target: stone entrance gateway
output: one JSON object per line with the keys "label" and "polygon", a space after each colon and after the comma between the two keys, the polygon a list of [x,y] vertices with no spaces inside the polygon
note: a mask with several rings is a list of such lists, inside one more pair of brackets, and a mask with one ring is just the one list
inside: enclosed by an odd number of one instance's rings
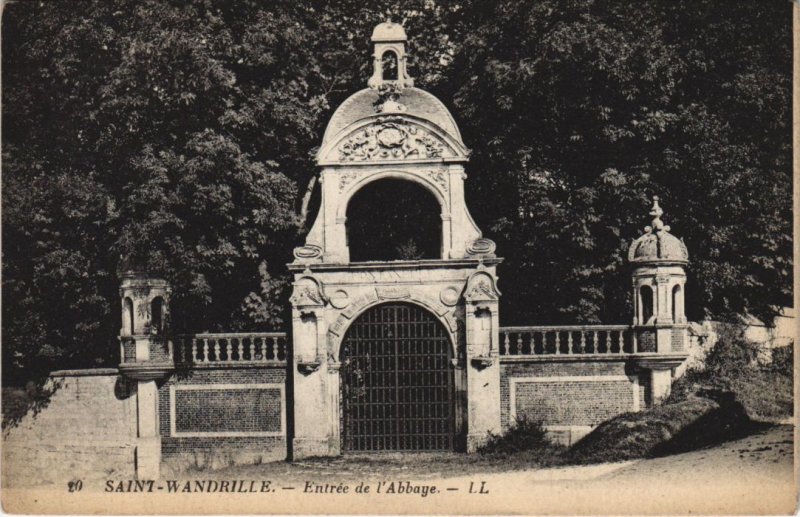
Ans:
{"label": "stone entrance gateway", "polygon": [[342,342],[340,362],[341,381],[342,423],[341,432],[344,451],[426,451],[454,449],[455,411],[455,396],[452,359],[454,355],[447,329],[432,313],[416,305],[408,303],[384,303],[371,308],[360,315],[349,327]]}
{"label": "stone entrance gateway", "polygon": [[[296,248],[290,268],[294,275],[292,338],[292,363],[293,435],[290,442],[292,458],[341,454],[347,451],[392,450],[475,450],[492,433],[501,432],[498,298],[495,244],[482,235],[466,207],[464,196],[465,170],[469,155],[454,119],[438,98],[414,86],[406,71],[406,33],[400,25],[389,22],[378,25],[373,32],[374,72],[366,88],[355,93],[341,104],[329,121],[317,157],[320,173],[321,195],[319,212],[303,246]],[[348,231],[358,227],[356,217],[378,218],[378,214],[354,209],[361,198],[388,181],[422,187],[405,189],[431,201],[423,206],[435,210],[425,216],[441,224],[418,229],[431,242],[439,242],[419,258],[388,256],[364,252],[363,247],[381,239]],[[383,74],[384,55],[391,53],[397,62],[396,75]],[[407,200],[390,198],[399,210],[408,205]],[[400,336],[416,332],[429,332],[411,340]],[[362,332],[380,332],[365,341]]]}

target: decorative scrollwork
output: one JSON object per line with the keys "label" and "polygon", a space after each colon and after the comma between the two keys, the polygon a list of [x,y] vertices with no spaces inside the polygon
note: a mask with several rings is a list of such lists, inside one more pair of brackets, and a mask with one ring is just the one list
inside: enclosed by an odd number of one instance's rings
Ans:
{"label": "decorative scrollwork", "polygon": [[342,192],[349,183],[356,179],[358,173],[350,171],[351,172],[344,172],[339,175],[339,192]]}
{"label": "decorative scrollwork", "polygon": [[428,176],[444,190],[447,191],[448,189],[448,182],[444,172],[438,170],[428,171]]}
{"label": "decorative scrollwork", "polygon": [[318,258],[322,255],[322,247],[312,244],[308,244],[303,246],[295,248],[294,253],[295,258],[302,260],[306,260]]}
{"label": "decorative scrollwork", "polygon": [[436,158],[444,155],[444,145],[426,131],[418,127],[398,122],[384,122],[371,125],[359,131],[344,142],[339,148],[340,159],[344,161],[353,161]]}
{"label": "decorative scrollwork", "polygon": [[492,240],[485,238],[478,238],[470,243],[467,248],[467,253],[470,255],[493,255],[496,249],[496,244]]}

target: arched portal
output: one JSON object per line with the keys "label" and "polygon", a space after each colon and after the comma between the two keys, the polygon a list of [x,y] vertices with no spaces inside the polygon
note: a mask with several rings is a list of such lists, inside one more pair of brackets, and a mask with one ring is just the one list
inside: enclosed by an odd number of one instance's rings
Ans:
{"label": "arched portal", "polygon": [[351,262],[432,259],[442,259],[442,208],[437,199],[429,190],[415,182],[400,179],[386,178],[366,184],[355,193],[348,202],[346,229]]}
{"label": "arched portal", "polygon": [[343,451],[414,451],[453,450],[455,443],[455,404],[453,370],[451,366],[452,349],[447,330],[434,315],[421,307],[407,303],[388,303],[375,306],[362,313],[347,330],[340,349],[341,374],[341,434]]}

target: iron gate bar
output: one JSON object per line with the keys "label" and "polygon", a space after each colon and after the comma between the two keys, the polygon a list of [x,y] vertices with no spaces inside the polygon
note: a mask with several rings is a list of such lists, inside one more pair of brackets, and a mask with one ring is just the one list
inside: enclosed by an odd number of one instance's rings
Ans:
{"label": "iron gate bar", "polygon": [[342,342],[341,363],[342,393],[342,427],[343,449],[347,451],[417,451],[454,450],[454,418],[453,373],[449,366],[452,353],[450,340],[446,330],[434,316],[422,308],[407,303],[391,303],[373,307],[357,318],[348,330]]}

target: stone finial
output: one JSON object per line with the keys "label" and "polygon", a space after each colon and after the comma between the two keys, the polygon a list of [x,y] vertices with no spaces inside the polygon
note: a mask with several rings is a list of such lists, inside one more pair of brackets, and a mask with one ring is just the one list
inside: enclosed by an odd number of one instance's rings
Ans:
{"label": "stone finial", "polygon": [[658,202],[659,198],[657,195],[653,195],[653,205],[649,213],[653,218],[650,229],[650,231],[646,230],[647,234],[651,231],[659,232],[662,231],[670,231],[670,227],[664,224],[661,217],[664,213]]}

